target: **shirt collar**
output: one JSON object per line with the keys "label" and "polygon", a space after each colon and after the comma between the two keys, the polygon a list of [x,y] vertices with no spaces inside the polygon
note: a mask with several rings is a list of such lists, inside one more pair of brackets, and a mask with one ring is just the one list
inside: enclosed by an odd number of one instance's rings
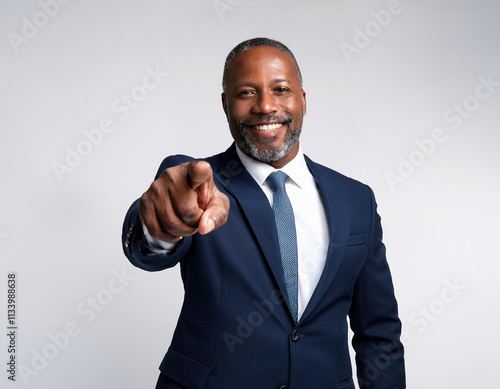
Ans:
{"label": "shirt collar", "polygon": [[300,188],[304,187],[308,174],[310,174],[301,148],[299,144],[299,150],[296,156],[288,163],[280,169],[276,169],[267,163],[261,162],[249,157],[240,150],[238,146],[236,146],[236,151],[243,165],[259,185],[263,186],[269,174],[277,170],[280,170],[287,174],[291,180]]}

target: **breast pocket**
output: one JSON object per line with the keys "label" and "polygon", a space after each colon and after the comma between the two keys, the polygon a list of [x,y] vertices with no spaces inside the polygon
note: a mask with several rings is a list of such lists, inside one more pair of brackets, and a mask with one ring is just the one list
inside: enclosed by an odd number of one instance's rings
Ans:
{"label": "breast pocket", "polygon": [[350,235],[348,241],[347,246],[355,246],[362,245],[366,243],[366,234],[357,234],[353,235]]}

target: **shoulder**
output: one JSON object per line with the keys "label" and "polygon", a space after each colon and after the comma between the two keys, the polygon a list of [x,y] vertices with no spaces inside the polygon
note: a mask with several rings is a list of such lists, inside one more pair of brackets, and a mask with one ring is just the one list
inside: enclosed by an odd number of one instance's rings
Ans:
{"label": "shoulder", "polygon": [[156,178],[158,178],[164,170],[184,163],[189,162],[196,160],[200,160],[207,161],[211,165],[214,170],[217,170],[220,165],[222,157],[224,153],[219,154],[203,158],[197,158],[190,156],[182,154],[177,154],[168,156],[164,158],[160,166],[156,175]]}
{"label": "shoulder", "polygon": [[372,224],[374,213],[377,208],[375,197],[371,188],[367,185],[361,182],[322,165],[311,161],[306,157],[308,165],[317,182],[325,202],[333,207],[341,206],[349,209],[351,220],[353,230],[362,230],[366,227],[366,223]]}
{"label": "shoulder", "polygon": [[313,175],[320,184],[324,184],[326,182],[338,190],[343,191],[347,190],[350,191],[360,192],[364,193],[371,192],[371,189],[364,183],[340,173],[330,168],[315,162],[310,159],[309,157],[305,156],[306,162],[309,168]]}

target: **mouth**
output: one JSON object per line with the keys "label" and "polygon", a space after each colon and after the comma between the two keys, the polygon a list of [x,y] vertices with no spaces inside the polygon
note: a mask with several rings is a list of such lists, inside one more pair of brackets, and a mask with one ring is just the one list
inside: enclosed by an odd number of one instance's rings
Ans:
{"label": "mouth", "polygon": [[268,124],[259,124],[251,126],[254,130],[261,132],[271,132],[276,130],[282,127],[283,123],[270,123]]}
{"label": "mouth", "polygon": [[250,125],[246,125],[254,135],[260,138],[275,138],[279,136],[286,127],[285,127],[283,122],[269,122],[265,123],[261,123]]}

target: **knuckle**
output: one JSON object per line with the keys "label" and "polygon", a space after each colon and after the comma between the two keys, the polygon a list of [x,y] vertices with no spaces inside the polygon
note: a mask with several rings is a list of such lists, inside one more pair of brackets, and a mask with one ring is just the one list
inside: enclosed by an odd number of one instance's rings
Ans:
{"label": "knuckle", "polygon": [[168,182],[173,182],[174,180],[173,168],[168,168],[161,173],[160,178],[162,180]]}
{"label": "knuckle", "polygon": [[147,191],[142,195],[141,200],[142,201],[147,202],[145,201],[149,201],[154,204],[155,200],[161,196],[162,192],[162,187],[158,181],[159,180],[157,180],[152,183]]}
{"label": "knuckle", "polygon": [[155,193],[160,193],[164,190],[163,189],[168,182],[169,181],[166,181],[164,176],[162,175],[151,184],[150,190],[154,192]]}
{"label": "knuckle", "polygon": [[158,189],[164,192],[176,187],[180,183],[178,171],[178,167],[172,167],[164,170],[160,176],[155,182],[158,186]]}
{"label": "knuckle", "polygon": [[184,222],[184,223],[193,228],[197,226],[200,216],[201,213],[199,209],[188,209],[190,210],[186,210],[181,214],[181,218]]}
{"label": "knuckle", "polygon": [[151,193],[149,189],[148,191],[144,192],[141,197],[140,200],[139,204],[143,206],[149,202],[150,200],[151,202]]}

